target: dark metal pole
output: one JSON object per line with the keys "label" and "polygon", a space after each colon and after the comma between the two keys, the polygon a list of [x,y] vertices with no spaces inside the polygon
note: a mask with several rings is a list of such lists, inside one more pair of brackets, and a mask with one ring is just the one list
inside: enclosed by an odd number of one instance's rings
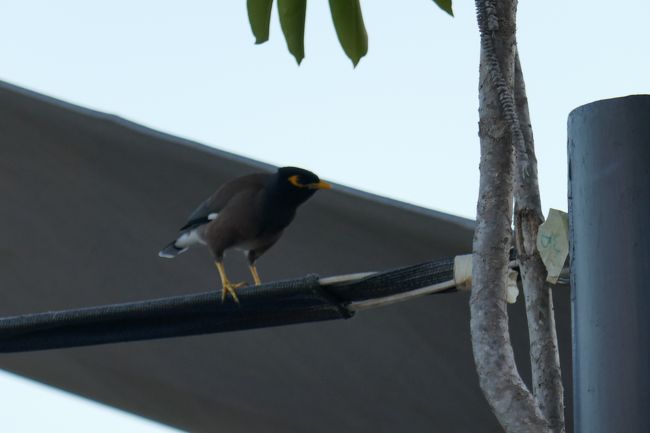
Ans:
{"label": "dark metal pole", "polygon": [[571,241],[571,269],[573,332],[574,421],[576,433],[650,433],[650,131],[650,95],[637,95],[621,98],[599,101],[578,108],[571,113],[568,120],[569,202]]}

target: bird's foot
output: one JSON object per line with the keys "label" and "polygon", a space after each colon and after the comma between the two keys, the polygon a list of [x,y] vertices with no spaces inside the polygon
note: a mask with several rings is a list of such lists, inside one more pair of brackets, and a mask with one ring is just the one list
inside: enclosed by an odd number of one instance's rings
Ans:
{"label": "bird's foot", "polygon": [[236,282],[238,283],[225,282],[222,286],[221,299],[222,303],[225,301],[227,294],[230,294],[234,301],[238,304],[240,303],[235,290],[239,288],[248,285],[244,282]]}

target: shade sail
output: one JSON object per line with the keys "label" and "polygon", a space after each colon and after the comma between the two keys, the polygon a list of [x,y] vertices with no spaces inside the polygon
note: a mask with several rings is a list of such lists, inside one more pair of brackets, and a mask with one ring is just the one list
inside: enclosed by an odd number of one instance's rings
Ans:
{"label": "shade sail", "polygon": [[[7,355],[0,355],[0,367],[75,393],[192,432],[431,432],[501,431],[478,386],[471,352],[467,293],[428,297],[357,314],[353,319],[220,334]],[[171,239],[192,208],[224,181],[245,173],[273,168],[267,165],[157,132],[110,115],[94,112],[5,84],[0,84],[0,312],[2,316],[148,299],[218,289],[218,277],[207,250],[191,251],[171,261],[158,258],[157,251]],[[258,262],[263,280],[293,278],[316,272],[321,276],[388,269],[471,251],[473,222],[336,185],[333,190],[319,193],[303,207],[281,241]],[[571,396],[569,293],[561,288],[554,291],[566,396]],[[526,325],[522,302],[510,307],[512,336],[522,375],[529,377]],[[233,252],[225,260],[233,279],[249,279],[244,258]]]}

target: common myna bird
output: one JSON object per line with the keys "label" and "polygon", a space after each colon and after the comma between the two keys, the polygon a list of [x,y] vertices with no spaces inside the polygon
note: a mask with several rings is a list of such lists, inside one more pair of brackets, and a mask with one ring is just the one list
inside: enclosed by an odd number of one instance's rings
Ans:
{"label": "common myna bird", "polygon": [[223,263],[224,252],[233,247],[244,251],[248,257],[250,271],[256,285],[262,284],[254,263],[259,257],[278,241],[284,230],[293,220],[298,207],[312,196],[317,190],[332,188],[312,172],[297,167],[282,167],[273,174],[256,173],[237,178],[224,184],[195,210],[181,229],[178,237],[159,252],[159,257],[172,258],[196,245],[207,245],[213,253],[222,284],[222,303],[225,299],[226,293],[230,293],[235,301],[239,302],[235,290],[246,283],[233,283],[228,280]]}

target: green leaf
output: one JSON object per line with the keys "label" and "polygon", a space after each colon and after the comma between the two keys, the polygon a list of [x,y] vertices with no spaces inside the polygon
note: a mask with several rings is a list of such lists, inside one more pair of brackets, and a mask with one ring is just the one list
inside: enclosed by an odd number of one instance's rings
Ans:
{"label": "green leaf", "polygon": [[361,58],[367,54],[368,48],[368,38],[363,19],[359,0],[329,0],[332,17],[339,41],[346,54],[351,60],[355,67]]}
{"label": "green leaf", "polygon": [[433,0],[439,7],[450,15],[453,16],[452,4],[452,0]]}
{"label": "green leaf", "polygon": [[268,41],[269,37],[270,17],[272,8],[273,0],[247,0],[247,4],[248,16],[252,31],[256,39],[256,44],[260,44]]}
{"label": "green leaf", "polygon": [[304,57],[304,38],[306,7],[306,0],[278,0],[278,10],[281,27],[285,37],[289,51],[295,58],[299,65]]}

